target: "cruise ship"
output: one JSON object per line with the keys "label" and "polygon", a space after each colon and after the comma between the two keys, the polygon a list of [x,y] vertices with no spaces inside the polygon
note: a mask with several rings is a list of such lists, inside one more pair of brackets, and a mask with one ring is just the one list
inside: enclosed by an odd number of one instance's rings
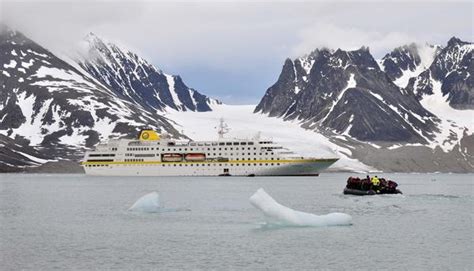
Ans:
{"label": "cruise ship", "polygon": [[98,145],[95,150],[86,152],[82,164],[87,174],[92,175],[117,176],[315,176],[338,160],[337,158],[320,158],[299,156],[280,145],[270,140],[262,140],[258,137],[251,139],[228,139],[223,137],[227,129],[222,120],[218,132],[220,138],[216,141],[209,141],[175,140],[165,133],[161,135],[150,129],[144,129],[140,131],[136,139],[124,139],[112,140],[107,143]]}

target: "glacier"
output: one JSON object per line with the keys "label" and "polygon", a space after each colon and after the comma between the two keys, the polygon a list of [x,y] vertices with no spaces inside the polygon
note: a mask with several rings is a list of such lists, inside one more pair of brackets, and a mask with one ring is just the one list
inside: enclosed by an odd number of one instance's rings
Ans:
{"label": "glacier", "polygon": [[[333,157],[335,156],[341,158],[331,168],[331,170],[348,170],[358,172],[369,172],[377,170],[357,160],[350,157],[351,149],[339,146],[329,140],[331,139],[319,133],[302,128],[300,123],[296,120],[292,121],[286,121],[280,118],[269,117],[264,114],[254,114],[255,105],[237,105],[213,104],[212,111],[204,112],[181,111],[171,110],[167,111],[165,117],[176,123],[176,128],[194,140],[207,140],[218,137],[216,129],[212,129],[219,121],[220,117],[224,119],[231,129],[227,137],[230,138],[242,138],[249,139],[254,138],[258,134],[263,138],[273,140],[292,150],[299,155],[303,156],[320,157]],[[209,127],[209,129],[203,129],[203,127]]]}
{"label": "glacier", "polygon": [[270,225],[287,226],[298,226],[296,227],[314,226],[318,227],[325,226],[337,226],[352,225],[352,218],[350,215],[343,213],[331,213],[324,215],[317,215],[294,210],[280,204],[273,199],[270,195],[265,192],[263,188],[259,188],[249,199],[250,203],[255,207],[263,212],[266,218],[266,222]]}

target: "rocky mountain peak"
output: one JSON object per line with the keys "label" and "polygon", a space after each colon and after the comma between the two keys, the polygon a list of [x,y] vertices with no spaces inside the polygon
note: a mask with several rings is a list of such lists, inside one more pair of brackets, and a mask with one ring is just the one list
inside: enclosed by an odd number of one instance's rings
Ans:
{"label": "rocky mountain peak", "polygon": [[[303,122],[306,126],[315,128],[319,130],[328,130],[338,133],[344,133],[360,140],[372,140],[426,142],[434,128],[432,115],[422,108],[414,96],[404,92],[395,85],[391,81],[381,69],[366,46],[357,50],[347,51],[339,49],[335,51],[329,50],[316,50],[307,57],[299,58],[293,61],[286,60],[278,81],[268,89],[255,111],[290,119],[297,119]],[[312,64],[305,67],[304,63]]]}
{"label": "rocky mountain peak", "polygon": [[454,37],[448,41],[447,46],[440,50],[432,62],[428,69],[419,74],[420,75],[410,80],[407,89],[412,92],[421,100],[427,95],[432,95],[439,92],[449,104],[451,107],[459,109],[474,109],[474,78],[472,75],[474,68],[473,54],[474,50],[474,44],[470,42],[466,42]]}
{"label": "rocky mountain peak", "polygon": [[78,61],[81,67],[89,73],[97,80],[106,86],[117,94],[130,102],[139,104],[151,110],[165,111],[168,108],[176,110],[207,111],[211,110],[210,104],[218,102],[201,94],[197,91],[186,86],[181,77],[170,75],[164,73],[153,65],[133,52],[127,49],[110,42],[106,41],[91,32],[85,39],[87,46],[86,50],[87,52],[86,56]]}
{"label": "rocky mountain peak", "polygon": [[469,42],[462,41],[462,40],[454,36],[450,38],[447,44],[448,46],[452,46],[461,45],[459,46],[470,44]]}

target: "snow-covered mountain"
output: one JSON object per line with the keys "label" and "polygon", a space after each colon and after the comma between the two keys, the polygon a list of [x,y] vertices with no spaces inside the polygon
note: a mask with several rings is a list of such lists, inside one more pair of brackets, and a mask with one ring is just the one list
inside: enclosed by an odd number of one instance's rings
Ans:
{"label": "snow-covered mountain", "polygon": [[186,86],[180,76],[167,74],[158,69],[136,54],[126,49],[120,47],[110,42],[107,42],[90,32],[84,40],[86,53],[83,57],[78,59],[80,66],[101,83],[116,93],[121,98],[140,105],[151,110],[164,111],[167,107],[175,110],[184,111],[188,110],[195,111],[210,111],[213,104],[218,104],[219,101],[209,98],[195,90]]}
{"label": "snow-covered mountain", "polygon": [[371,141],[402,141],[414,143],[426,143],[431,137],[436,128],[437,118],[422,107],[414,95],[397,87],[381,69],[366,47],[355,51],[331,50],[327,49],[317,50],[305,57],[294,60],[287,59],[277,82],[268,89],[255,111],[287,119],[297,119],[303,122],[306,127],[329,130],[337,134],[346,134],[358,140]]}
{"label": "snow-covered mountain", "polygon": [[396,85],[402,88],[406,87],[410,78],[417,76],[427,69],[428,69],[436,56],[441,50],[440,46],[435,46],[427,44],[422,45],[413,43],[412,44],[401,46],[395,49],[391,52],[383,57],[380,64],[381,68],[390,78]]}
{"label": "snow-covered mountain", "polygon": [[456,110],[460,109],[472,109],[474,90],[471,74],[474,70],[472,62],[473,45],[453,37],[445,47],[413,44],[397,48],[387,55],[377,64],[367,48],[351,51],[318,49],[306,56],[293,60],[287,59],[276,83],[268,89],[254,112],[298,122],[304,127],[323,134],[339,145],[351,149],[350,157],[380,169],[400,171],[474,171],[474,119],[472,110]]}
{"label": "snow-covered mountain", "polygon": [[[217,102],[185,86],[178,76],[169,76],[159,71],[142,59],[127,51],[125,56],[118,51],[103,53],[115,58],[117,62],[104,62],[104,67],[98,66],[104,58],[97,58],[90,62],[81,62],[90,72],[67,58],[61,58],[18,32],[3,25],[0,30],[0,134],[4,136],[0,148],[0,171],[22,166],[42,164],[48,160],[63,159],[76,159],[82,155],[81,148],[92,146],[103,140],[134,135],[141,127],[151,127],[161,132],[166,132],[175,137],[183,137],[163,115],[160,110],[167,108],[179,110],[209,110],[209,104]],[[124,88],[124,94],[109,85],[112,79],[123,84],[143,81],[145,85],[163,83],[163,89],[153,88],[148,89]],[[158,97],[163,97],[161,106],[153,107],[146,103],[147,90]],[[137,75],[147,73],[150,79],[127,77],[131,74]],[[22,153],[13,159],[12,152]],[[116,68],[109,73],[107,68]],[[111,75],[117,70],[116,78]],[[93,71],[100,72],[93,76]],[[166,100],[168,94],[171,98]]]}
{"label": "snow-covered mountain", "polygon": [[436,92],[436,88],[440,87],[442,92],[442,96],[446,97],[451,107],[459,109],[474,109],[474,78],[471,73],[474,73],[474,63],[473,59],[474,43],[464,42],[457,38],[453,37],[448,42],[447,46],[442,49],[437,55],[427,70],[423,71],[420,75],[409,80],[409,84],[406,88],[415,93],[420,100],[426,95],[432,95]]}

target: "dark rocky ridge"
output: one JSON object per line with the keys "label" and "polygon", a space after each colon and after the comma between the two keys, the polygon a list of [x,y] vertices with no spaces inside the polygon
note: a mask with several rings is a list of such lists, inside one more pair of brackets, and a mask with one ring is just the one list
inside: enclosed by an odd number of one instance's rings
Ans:
{"label": "dark rocky ridge", "polygon": [[[268,89],[255,111],[269,114],[271,116],[302,120],[306,126],[323,130],[331,130],[337,133],[343,133],[347,130],[348,135],[360,140],[369,141],[379,140],[386,141],[425,142],[431,137],[436,128],[436,117],[424,109],[412,93],[403,91],[395,85],[385,73],[381,70],[367,48],[362,48],[355,51],[336,50],[335,52],[325,49],[315,51],[305,58],[301,58],[294,61],[287,59],[277,82]],[[310,69],[304,69],[304,63],[313,63]]]}
{"label": "dark rocky ridge", "polygon": [[414,71],[421,62],[421,59],[416,44],[412,43],[413,44],[403,46],[396,48],[390,53],[385,55],[382,59],[382,63],[385,72],[389,77],[393,81],[401,77],[406,70]]}

